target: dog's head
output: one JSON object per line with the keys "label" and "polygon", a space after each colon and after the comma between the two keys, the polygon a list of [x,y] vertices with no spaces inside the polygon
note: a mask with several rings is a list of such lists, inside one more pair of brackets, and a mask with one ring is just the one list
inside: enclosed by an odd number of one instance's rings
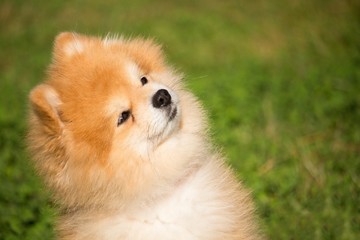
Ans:
{"label": "dog's head", "polygon": [[[89,194],[103,194],[101,188],[119,188],[122,193],[127,191],[131,192],[151,181],[164,171],[171,175],[184,164],[175,157],[165,159],[164,155],[178,154],[174,151],[182,141],[181,133],[192,133],[200,131],[202,118],[200,108],[192,95],[182,89],[180,79],[165,63],[160,47],[149,40],[136,39],[131,41],[109,37],[102,39],[71,33],[62,33],[55,40],[53,62],[49,69],[47,81],[33,89],[30,95],[31,110],[29,145],[34,154],[38,167],[48,181],[58,192],[66,194],[70,188],[74,196],[84,192],[83,198],[87,198]],[[68,201],[79,201],[78,197]],[[195,144],[188,140],[188,144]]]}

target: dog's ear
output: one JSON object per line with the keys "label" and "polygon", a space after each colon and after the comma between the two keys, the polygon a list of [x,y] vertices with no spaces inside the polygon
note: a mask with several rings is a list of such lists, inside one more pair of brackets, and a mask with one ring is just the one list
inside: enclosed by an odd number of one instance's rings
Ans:
{"label": "dog's ear", "polygon": [[78,55],[82,53],[85,49],[88,38],[84,36],[77,33],[71,32],[63,32],[59,34],[56,36],[54,44],[53,56],[55,61],[66,58],[70,58],[76,55]]}
{"label": "dog's ear", "polygon": [[35,117],[38,121],[43,127],[44,131],[51,135],[60,135],[62,131],[63,124],[61,120],[61,115],[59,106],[61,105],[61,101],[56,91],[50,86],[46,84],[41,84],[34,88],[31,92],[29,97],[30,99],[30,104],[31,110],[34,114]]}

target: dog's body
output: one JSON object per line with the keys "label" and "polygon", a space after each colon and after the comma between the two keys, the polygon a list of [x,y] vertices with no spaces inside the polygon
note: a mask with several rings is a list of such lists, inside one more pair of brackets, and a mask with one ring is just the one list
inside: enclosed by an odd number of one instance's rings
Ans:
{"label": "dog's body", "polygon": [[30,95],[32,110],[30,116],[29,147],[33,154],[36,167],[54,193],[54,199],[60,206],[63,213],[58,224],[58,232],[61,239],[127,239],[131,240],[162,239],[215,239],[260,239],[253,217],[253,209],[248,193],[236,180],[233,173],[225,166],[222,158],[212,151],[206,136],[206,124],[202,109],[194,96],[182,87],[180,80],[164,62],[160,49],[150,41],[138,39],[132,41],[92,38],[70,33],[61,33],[55,41],[54,60],[50,68],[47,82],[36,87]]}

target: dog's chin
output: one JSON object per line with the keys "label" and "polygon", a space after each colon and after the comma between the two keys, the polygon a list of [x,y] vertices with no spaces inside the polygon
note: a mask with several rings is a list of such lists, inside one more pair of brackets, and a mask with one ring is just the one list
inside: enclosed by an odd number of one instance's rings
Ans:
{"label": "dog's chin", "polygon": [[164,109],[163,115],[164,113],[164,118],[162,122],[163,127],[162,127],[160,131],[149,139],[150,140],[156,145],[160,145],[176,134],[179,130],[180,126],[180,118],[181,116],[180,107],[174,104],[174,105],[169,106],[169,108],[165,110]]}

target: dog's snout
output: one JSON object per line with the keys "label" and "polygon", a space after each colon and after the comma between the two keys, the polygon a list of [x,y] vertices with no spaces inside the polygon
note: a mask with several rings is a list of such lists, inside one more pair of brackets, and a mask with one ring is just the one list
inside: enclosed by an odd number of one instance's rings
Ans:
{"label": "dog's snout", "polygon": [[152,99],[152,101],[153,107],[158,108],[160,108],[168,106],[171,102],[171,96],[168,91],[164,89],[159,89],[154,95]]}

